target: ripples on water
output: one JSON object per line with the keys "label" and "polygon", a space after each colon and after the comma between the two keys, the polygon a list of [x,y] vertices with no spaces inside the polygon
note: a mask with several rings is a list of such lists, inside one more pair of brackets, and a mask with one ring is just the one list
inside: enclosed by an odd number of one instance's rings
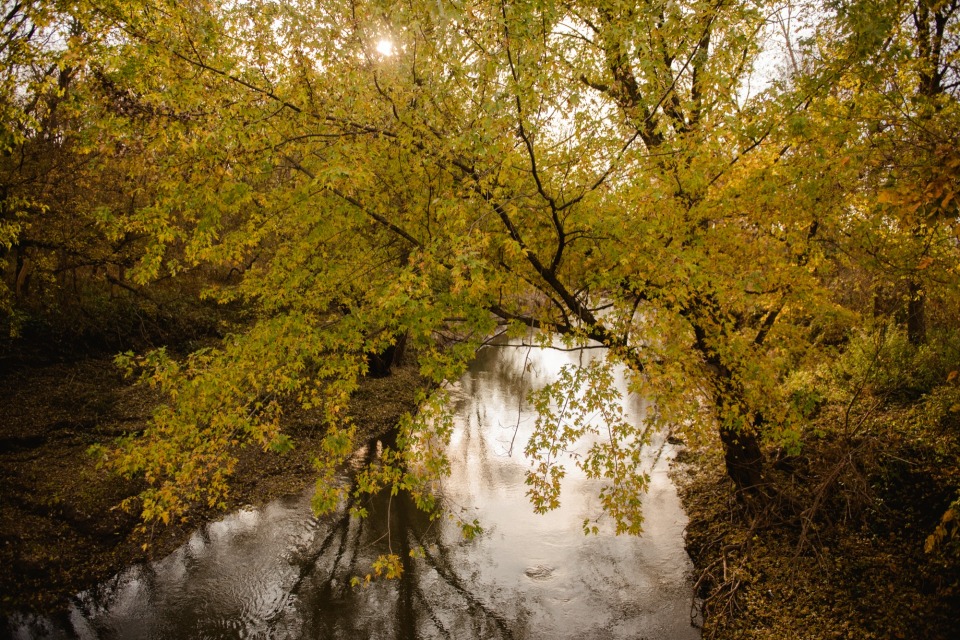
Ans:
{"label": "ripples on water", "polygon": [[[253,509],[243,509],[194,533],[187,543],[159,563],[134,567],[74,599],[69,611],[58,618],[14,617],[7,630],[16,638],[331,638],[504,638],[639,638],[681,640],[700,637],[690,623],[690,563],[683,549],[682,532],[685,520],[676,492],[666,473],[671,448],[655,436],[648,451],[650,490],[645,499],[644,535],[639,538],[612,535],[610,530],[585,538],[581,522],[599,515],[598,482],[588,480],[569,465],[560,510],[536,516],[525,496],[523,444],[533,425],[533,415],[520,404],[528,389],[549,382],[563,364],[591,356],[576,353],[502,347],[483,349],[468,373],[452,389],[458,424],[450,444],[452,475],[442,483],[444,499],[468,521],[479,518],[485,533],[466,542],[453,522],[429,520],[401,496],[375,495],[366,506],[371,515],[364,521],[349,517],[349,503],[338,513],[317,519],[310,513],[311,490]],[[363,589],[349,586],[351,577],[366,573],[375,557],[391,550],[402,557],[405,572],[400,580],[380,580]],[[631,420],[643,420],[645,406],[633,397],[624,405]],[[422,558],[411,559],[409,550],[422,547]]]}

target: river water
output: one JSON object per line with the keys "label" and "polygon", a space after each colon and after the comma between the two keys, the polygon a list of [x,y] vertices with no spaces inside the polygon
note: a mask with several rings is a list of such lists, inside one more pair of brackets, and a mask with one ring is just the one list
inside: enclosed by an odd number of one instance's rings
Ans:
{"label": "river water", "polygon": [[[362,520],[349,516],[347,505],[338,513],[316,519],[309,510],[312,488],[261,507],[240,510],[194,533],[185,545],[153,565],[135,566],[73,600],[70,611],[57,618],[15,617],[9,630],[15,638],[349,638],[658,639],[681,640],[700,638],[691,621],[691,565],[682,545],[686,518],[667,472],[672,447],[654,434],[645,460],[651,481],[644,503],[644,534],[640,537],[614,536],[611,524],[601,517],[599,535],[583,536],[582,520],[599,516],[598,485],[569,465],[559,509],[543,516],[535,514],[525,495],[524,473],[529,464],[521,452],[535,420],[524,400],[525,393],[554,379],[561,366],[600,356],[599,350],[570,352],[503,344],[483,349],[464,377],[450,388],[456,411],[456,426],[449,448],[453,472],[441,489],[446,505],[466,521],[479,520],[484,533],[466,541],[453,520],[430,521],[401,496],[376,495],[366,506],[370,516]],[[389,550],[403,557],[404,571],[400,580],[376,580],[366,587],[350,587],[350,578],[368,572],[373,559]],[[646,408],[642,400],[628,396],[624,406],[630,420],[644,420]],[[376,442],[355,456],[358,463],[375,454]]]}

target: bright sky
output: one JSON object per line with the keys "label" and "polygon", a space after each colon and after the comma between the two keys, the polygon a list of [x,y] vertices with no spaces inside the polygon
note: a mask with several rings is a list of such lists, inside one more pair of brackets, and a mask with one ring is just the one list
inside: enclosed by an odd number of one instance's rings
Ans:
{"label": "bright sky", "polygon": [[384,38],[379,40],[376,46],[376,50],[380,55],[385,56],[389,56],[393,55],[394,51],[394,46],[391,40],[386,38]]}

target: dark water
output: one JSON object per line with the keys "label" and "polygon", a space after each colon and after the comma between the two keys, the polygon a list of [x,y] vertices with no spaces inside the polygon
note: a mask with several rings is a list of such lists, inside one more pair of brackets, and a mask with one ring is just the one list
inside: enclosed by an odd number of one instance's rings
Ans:
{"label": "dark water", "polygon": [[[453,471],[441,490],[447,505],[465,520],[479,519],[485,531],[475,541],[464,540],[455,521],[429,521],[401,496],[378,495],[366,505],[371,515],[363,520],[349,517],[347,504],[340,513],[317,519],[310,513],[311,490],[255,508],[238,511],[194,534],[185,545],[155,565],[132,567],[97,588],[76,597],[69,612],[58,619],[19,617],[8,630],[16,638],[509,638],[638,638],[683,640],[700,636],[690,623],[691,567],[681,542],[685,519],[675,489],[666,474],[672,448],[654,435],[646,463],[651,477],[642,537],[614,536],[603,519],[599,536],[583,536],[582,520],[599,516],[598,485],[569,466],[560,510],[536,516],[525,497],[523,444],[534,422],[521,400],[528,390],[552,380],[560,366],[596,354],[501,347],[484,349],[466,375],[451,388],[458,423],[449,448]],[[374,581],[369,587],[350,587],[350,577],[364,574],[378,555],[392,550],[405,560],[402,579]],[[646,407],[633,397],[624,405],[631,419],[642,421]],[[357,466],[374,453],[373,446],[356,454]],[[421,557],[410,558],[409,550],[422,548]]]}

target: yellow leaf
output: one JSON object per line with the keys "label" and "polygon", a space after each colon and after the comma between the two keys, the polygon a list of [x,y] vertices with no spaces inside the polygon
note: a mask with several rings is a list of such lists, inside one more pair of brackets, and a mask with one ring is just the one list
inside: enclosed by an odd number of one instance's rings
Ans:
{"label": "yellow leaf", "polygon": [[896,192],[892,190],[884,190],[879,193],[877,197],[877,202],[882,204],[887,203],[894,203],[898,200]]}

